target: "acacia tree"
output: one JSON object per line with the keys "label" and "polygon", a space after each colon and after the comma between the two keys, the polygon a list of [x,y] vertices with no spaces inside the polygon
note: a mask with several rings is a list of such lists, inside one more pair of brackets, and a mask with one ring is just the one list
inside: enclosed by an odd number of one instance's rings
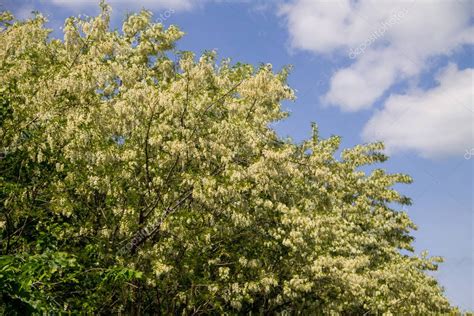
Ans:
{"label": "acacia tree", "polygon": [[15,314],[72,311],[137,314],[237,314],[241,313],[420,314],[453,311],[436,281],[425,272],[436,269],[437,258],[413,255],[411,229],[416,228],[405,213],[394,206],[411,202],[392,188],[394,184],[412,181],[406,174],[388,174],[380,168],[367,173],[359,167],[385,161],[381,143],[356,146],[335,157],[340,138],[319,139],[316,125],[310,138],[299,144],[278,137],[268,124],[286,118],[279,103],[295,96],[285,82],[289,69],[274,73],[270,65],[253,66],[224,60],[218,64],[215,53],[207,52],[198,59],[190,52],[176,52],[172,47],[183,34],[177,27],[152,23],[148,10],[126,18],[121,31],[109,31],[109,7],[102,3],[102,13],[95,18],[67,18],[64,27],[64,40],[51,39],[42,15],[21,22],[5,11],[1,16],[0,51],[0,115],[1,224],[0,288],[3,313]]}

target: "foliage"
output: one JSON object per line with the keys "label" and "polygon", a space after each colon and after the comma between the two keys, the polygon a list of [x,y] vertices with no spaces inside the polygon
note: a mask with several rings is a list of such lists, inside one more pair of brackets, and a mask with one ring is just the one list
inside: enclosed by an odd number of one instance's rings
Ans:
{"label": "foliage", "polygon": [[395,183],[408,183],[412,180],[404,174],[389,174],[380,168],[366,174],[361,167],[386,160],[380,143],[345,149],[339,159],[335,157],[340,138],[319,139],[316,125],[311,138],[299,144],[278,137],[268,124],[286,118],[279,104],[295,97],[286,83],[288,68],[274,74],[270,65],[231,64],[229,60],[218,61],[214,52],[207,52],[197,59],[191,52],[176,52],[172,47],[183,34],[177,27],[152,23],[148,10],[128,17],[120,31],[109,31],[109,7],[103,3],[101,15],[91,18],[67,18],[64,27],[64,40],[51,39],[40,14],[29,20],[17,21],[7,11],[1,14],[0,53],[0,146],[1,254],[0,258],[1,310],[8,314],[78,311],[105,314],[123,312],[127,314],[242,314],[246,313],[415,314],[453,311],[436,281],[425,272],[436,269],[438,259],[412,255],[410,230],[416,228],[405,213],[392,207],[411,202],[392,188]]}

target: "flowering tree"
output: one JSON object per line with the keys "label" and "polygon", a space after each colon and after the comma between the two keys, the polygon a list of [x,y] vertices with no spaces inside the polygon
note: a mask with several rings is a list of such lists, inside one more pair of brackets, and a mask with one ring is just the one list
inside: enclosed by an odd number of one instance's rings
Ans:
{"label": "flowering tree", "polygon": [[299,144],[278,137],[268,124],[286,117],[279,104],[295,96],[286,84],[287,68],[275,74],[269,64],[258,68],[225,60],[217,64],[215,52],[204,53],[198,60],[191,52],[174,52],[173,45],[183,34],[177,27],[151,23],[151,13],[146,11],[127,17],[121,31],[109,31],[109,6],[102,4],[102,14],[91,19],[70,18],[65,21],[63,41],[49,38],[41,14],[27,21],[17,21],[7,11],[1,14],[0,53],[0,171],[0,230],[0,269],[1,311],[14,314],[72,311],[137,314],[233,314],[244,313],[421,314],[452,311],[437,282],[424,272],[436,269],[437,258],[410,255],[414,223],[393,205],[409,204],[410,200],[393,189],[394,184],[411,182],[407,175],[385,173],[381,168],[365,174],[359,167],[385,161],[379,142],[344,150],[339,159],[335,157],[340,138],[319,139],[316,125],[311,138]]}

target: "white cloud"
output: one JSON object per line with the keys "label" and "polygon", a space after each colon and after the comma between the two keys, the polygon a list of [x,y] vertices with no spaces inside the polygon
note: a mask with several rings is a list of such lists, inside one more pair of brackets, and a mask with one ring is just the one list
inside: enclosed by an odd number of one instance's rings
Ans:
{"label": "white cloud", "polygon": [[337,53],[347,58],[355,58],[354,62],[347,67],[336,72],[330,80],[330,87],[323,99],[326,103],[339,107],[348,112],[368,108],[394,84],[398,81],[418,75],[425,69],[427,60],[432,56],[449,54],[462,45],[474,43],[474,30],[470,23],[472,1],[379,1],[363,0],[357,1],[343,0],[337,1],[295,0],[281,7],[280,12],[286,19],[292,47],[325,55]]}
{"label": "white cloud", "polygon": [[367,51],[361,59],[351,66],[337,71],[331,78],[330,89],[323,98],[326,103],[340,106],[343,111],[356,111],[362,109],[371,107],[373,102],[381,96],[387,88],[391,86],[397,80],[416,74],[418,70],[418,66],[411,61],[400,57],[394,50],[387,49],[376,51]]}
{"label": "white cloud", "polygon": [[452,155],[463,156],[466,151],[474,147],[474,118],[473,95],[473,82],[474,68],[459,70],[452,63],[437,75],[438,86],[426,91],[416,91],[403,95],[398,94],[392,95],[386,100],[384,107],[381,111],[376,112],[366,125],[363,131],[363,138],[367,141],[383,140],[389,152],[404,150],[414,150],[422,156],[431,158]]}

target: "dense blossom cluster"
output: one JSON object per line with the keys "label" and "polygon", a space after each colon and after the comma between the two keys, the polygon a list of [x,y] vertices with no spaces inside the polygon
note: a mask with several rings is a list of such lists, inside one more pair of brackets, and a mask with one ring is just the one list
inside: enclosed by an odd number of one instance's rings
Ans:
{"label": "dense blossom cluster", "polygon": [[173,52],[174,43],[184,34],[176,27],[152,23],[151,13],[146,11],[128,17],[120,31],[109,31],[109,8],[102,3],[102,14],[93,18],[69,18],[64,25],[64,40],[49,39],[42,15],[20,22],[7,13],[1,14],[0,53],[0,147],[4,153],[0,162],[0,223],[1,235],[0,278],[2,297],[0,310],[21,312],[81,311],[99,313],[153,314],[290,313],[319,314],[425,314],[433,312],[448,312],[452,310],[436,281],[425,272],[436,269],[437,258],[412,255],[410,230],[416,228],[405,213],[394,206],[411,202],[392,188],[397,183],[409,183],[411,178],[402,174],[388,174],[380,168],[367,173],[360,167],[384,161],[380,143],[349,148],[336,158],[340,138],[320,139],[314,125],[312,138],[299,144],[278,137],[268,124],[286,118],[279,104],[295,96],[286,83],[288,68],[274,74],[271,65],[232,64],[228,59],[218,62],[215,52],[207,52],[197,59],[191,52]]}

